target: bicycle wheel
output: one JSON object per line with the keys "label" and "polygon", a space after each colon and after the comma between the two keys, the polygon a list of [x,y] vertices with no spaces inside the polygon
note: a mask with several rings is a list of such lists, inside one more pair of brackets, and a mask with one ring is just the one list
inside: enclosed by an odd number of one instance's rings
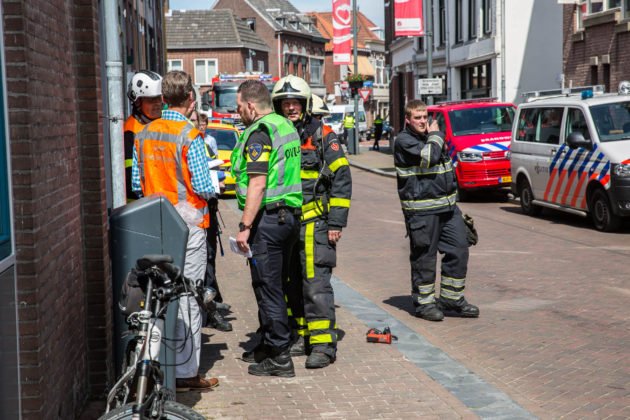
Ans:
{"label": "bicycle wheel", "polygon": [[[206,420],[206,418],[189,407],[173,401],[164,401],[164,412],[163,416],[155,420]],[[133,402],[122,407],[117,408],[111,411],[104,416],[99,419],[101,420],[113,420],[132,419],[132,414]],[[155,418],[147,416],[146,418],[154,419]],[[149,413],[145,413],[146,416]]]}

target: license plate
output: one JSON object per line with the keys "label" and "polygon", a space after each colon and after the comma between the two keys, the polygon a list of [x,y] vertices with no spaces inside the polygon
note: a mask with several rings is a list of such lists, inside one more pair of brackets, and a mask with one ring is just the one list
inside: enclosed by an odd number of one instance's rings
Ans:
{"label": "license plate", "polygon": [[500,178],[498,180],[500,184],[505,183],[511,183],[512,179],[512,177],[510,176],[506,176],[502,177],[498,177]]}

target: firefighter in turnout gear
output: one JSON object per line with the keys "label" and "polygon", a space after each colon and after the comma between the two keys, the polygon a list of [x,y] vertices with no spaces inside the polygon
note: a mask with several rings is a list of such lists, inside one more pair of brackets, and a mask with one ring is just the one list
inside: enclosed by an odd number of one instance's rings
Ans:
{"label": "firefighter in turnout gear", "polygon": [[[462,214],[456,203],[457,187],[454,170],[444,149],[445,141],[436,121],[429,123],[426,103],[413,99],[405,107],[405,128],[397,135],[394,147],[394,158],[397,175],[398,190],[407,231],[410,241],[410,255],[412,296],[416,316],[431,321],[441,321],[444,316],[479,317],[479,309],[465,300],[464,292],[469,254],[466,228]],[[435,298],[437,251],[442,254],[440,296]]]}
{"label": "firefighter in turnout gear", "polygon": [[161,117],[163,103],[162,100],[162,77],[158,74],[154,72],[146,70],[142,70],[134,74],[129,82],[127,91],[127,95],[132,105],[132,113],[125,122],[124,127],[124,149],[125,165],[126,187],[126,196],[128,201],[134,201],[137,197],[131,187],[134,141],[137,134],[141,132],[148,123]]}
{"label": "firefighter in turnout gear", "polygon": [[352,183],[349,165],[339,141],[333,131],[311,115],[312,99],[309,86],[303,79],[293,76],[287,76],[276,83],[272,92],[274,110],[291,120],[300,134],[302,155],[301,174],[303,197],[300,238],[300,258],[293,258],[290,280],[286,286],[287,300],[296,337],[291,350],[291,355],[301,355],[309,353],[305,364],[306,368],[323,368],[336,360],[337,339],[333,289],[330,282],[333,268],[336,264],[336,246],[341,237],[342,228],[346,226],[351,198]]}

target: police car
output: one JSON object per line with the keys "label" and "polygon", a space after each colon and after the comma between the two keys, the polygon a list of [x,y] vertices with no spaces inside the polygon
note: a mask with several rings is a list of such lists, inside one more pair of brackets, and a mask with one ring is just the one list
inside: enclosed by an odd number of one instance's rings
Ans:
{"label": "police car", "polygon": [[512,131],[510,150],[512,180],[511,187],[514,194],[519,197],[522,210],[525,214],[536,216],[545,207],[592,218],[595,228],[601,231],[614,231],[619,228],[623,219],[630,216],[630,82],[620,82],[618,93],[605,94],[603,86],[528,93],[527,101],[519,105]]}

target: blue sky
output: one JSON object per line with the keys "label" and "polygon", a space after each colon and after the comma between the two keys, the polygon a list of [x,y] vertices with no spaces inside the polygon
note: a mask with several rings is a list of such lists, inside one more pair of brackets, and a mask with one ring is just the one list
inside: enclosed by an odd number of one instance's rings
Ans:
{"label": "blue sky", "polygon": [[[383,27],[384,23],[384,0],[357,0],[357,4],[360,11],[364,14],[377,25]],[[304,12],[311,11],[332,11],[332,0],[290,0],[295,7]],[[173,9],[186,9],[190,10],[209,9],[215,0],[170,0],[170,7]]]}

